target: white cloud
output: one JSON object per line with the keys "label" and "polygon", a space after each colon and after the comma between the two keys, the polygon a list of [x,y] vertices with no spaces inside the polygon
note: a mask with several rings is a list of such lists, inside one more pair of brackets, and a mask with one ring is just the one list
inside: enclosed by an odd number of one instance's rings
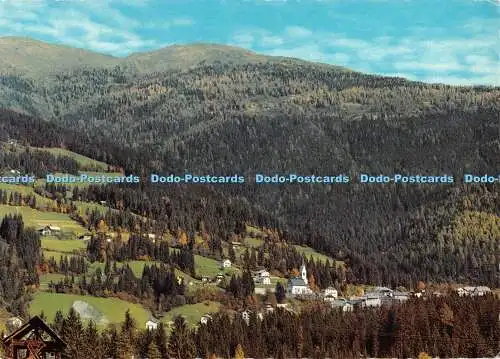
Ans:
{"label": "white cloud", "polygon": [[290,26],[285,29],[286,36],[287,35],[292,38],[305,38],[310,36],[314,33],[312,31],[304,27],[298,26]]}
{"label": "white cloud", "polygon": [[461,84],[489,84],[500,85],[500,59],[498,53],[498,30],[492,32],[491,23],[477,19],[470,19],[462,26],[469,31],[461,36],[452,37],[443,28],[412,28],[410,34],[405,37],[380,36],[371,40],[347,36],[345,34],[320,31],[294,26],[285,27],[279,32],[274,33],[261,29],[246,30],[235,34],[233,38],[236,45],[263,52],[270,55],[287,56],[345,66],[358,71],[365,71],[389,74],[399,74],[410,79],[431,82],[441,82]]}
{"label": "white cloud", "polygon": [[[0,32],[5,34],[37,37],[41,35],[56,41],[69,45],[117,55],[125,55],[131,52],[139,51],[157,47],[159,44],[154,40],[144,39],[134,31],[142,24],[137,21],[124,15],[115,5],[140,7],[149,0],[92,0],[59,2],[57,6],[50,6],[50,0],[35,0],[33,1],[0,1]],[[187,23],[187,18],[178,18],[176,24],[184,27]]]}

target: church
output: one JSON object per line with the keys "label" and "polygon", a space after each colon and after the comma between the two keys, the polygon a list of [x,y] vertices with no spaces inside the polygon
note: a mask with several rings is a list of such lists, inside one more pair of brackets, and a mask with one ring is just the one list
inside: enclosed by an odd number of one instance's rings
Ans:
{"label": "church", "polygon": [[287,296],[292,297],[300,295],[304,295],[311,294],[312,292],[308,285],[307,272],[306,266],[303,262],[300,268],[300,277],[290,278],[287,285]]}

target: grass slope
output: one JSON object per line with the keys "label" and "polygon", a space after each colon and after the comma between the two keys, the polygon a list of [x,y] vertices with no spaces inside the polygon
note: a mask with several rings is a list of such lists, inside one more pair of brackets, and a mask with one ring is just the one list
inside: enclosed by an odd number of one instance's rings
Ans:
{"label": "grass slope", "polygon": [[6,215],[11,214],[18,214],[22,215],[25,225],[37,228],[47,225],[52,225],[60,227],[62,232],[71,232],[75,234],[85,233],[86,229],[78,223],[71,219],[68,215],[54,212],[45,212],[33,209],[29,207],[19,206],[0,205],[0,218],[2,218]]}
{"label": "grass slope", "polygon": [[43,310],[49,321],[53,320],[57,311],[60,310],[64,313],[67,313],[75,301],[84,301],[91,305],[105,315],[109,322],[118,324],[123,321],[126,310],[129,309],[132,316],[138,323],[138,327],[143,328],[145,322],[150,318],[150,313],[141,306],[137,304],[133,304],[116,298],[101,298],[89,296],[82,296],[70,294],[64,294],[43,292],[39,292],[34,295],[34,298],[30,305],[29,311],[31,315],[39,315]]}

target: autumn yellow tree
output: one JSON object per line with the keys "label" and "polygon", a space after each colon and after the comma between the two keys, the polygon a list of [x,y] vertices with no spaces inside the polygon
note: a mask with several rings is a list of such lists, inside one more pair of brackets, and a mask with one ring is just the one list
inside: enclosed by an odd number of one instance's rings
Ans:
{"label": "autumn yellow tree", "polygon": [[418,359],[432,359],[432,357],[426,353],[425,352],[421,352],[420,354],[419,352]]}
{"label": "autumn yellow tree", "polygon": [[241,344],[238,344],[235,350],[235,359],[245,359],[245,355],[242,347]]}
{"label": "autumn yellow tree", "polygon": [[107,233],[109,229],[109,228],[106,224],[104,220],[101,219],[98,224],[97,228],[97,232],[100,233]]}
{"label": "autumn yellow tree", "polygon": [[188,241],[188,239],[187,235],[185,231],[181,231],[180,235],[179,236],[179,241],[180,245],[184,246],[187,245]]}

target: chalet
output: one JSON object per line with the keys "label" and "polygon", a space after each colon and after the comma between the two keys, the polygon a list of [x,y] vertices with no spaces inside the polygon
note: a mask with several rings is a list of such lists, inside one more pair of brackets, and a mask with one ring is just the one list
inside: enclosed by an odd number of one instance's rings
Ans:
{"label": "chalet", "polygon": [[362,306],[365,307],[380,307],[382,304],[382,296],[374,294],[368,294],[362,297]]}
{"label": "chalet", "polygon": [[249,310],[245,310],[241,312],[241,315],[244,321],[245,321],[247,325],[249,325],[251,313],[253,313]]}
{"label": "chalet", "polygon": [[43,228],[39,229],[38,231],[42,236],[53,235],[54,235],[60,232],[61,231],[60,227],[55,226],[51,225],[48,225]]}
{"label": "chalet", "polygon": [[156,330],[158,326],[158,323],[156,319],[152,318],[145,323],[145,325],[146,329],[150,331],[152,330]]}
{"label": "chalet", "polygon": [[223,279],[224,281],[224,274],[220,273],[215,277],[215,280],[218,285]]}
{"label": "chalet", "polygon": [[344,312],[348,312],[353,311],[354,307],[354,305],[350,302],[345,299],[341,298],[339,299],[337,299],[331,302],[332,307],[341,309]]}
{"label": "chalet", "polygon": [[232,264],[230,260],[229,259],[225,259],[221,261],[220,266],[221,269],[228,268],[230,268]]}
{"label": "chalet", "polygon": [[268,271],[264,269],[255,273],[254,282],[257,284],[269,285],[271,284],[270,275]]}
{"label": "chalet", "polygon": [[410,298],[410,294],[407,292],[398,291],[394,291],[392,294],[392,298],[396,301],[402,302],[406,301]]}
{"label": "chalet", "polygon": [[274,307],[270,304],[268,304],[270,303],[266,304],[264,308],[265,312],[272,312],[274,311]]}
{"label": "chalet", "polygon": [[64,351],[67,345],[49,326],[42,321],[39,317],[35,316],[7,337],[3,338],[2,342],[6,350],[6,355],[5,359],[16,359],[20,358],[27,359],[61,359]]}
{"label": "chalet", "polygon": [[337,298],[338,296],[338,291],[333,287],[328,287],[323,291],[323,295],[326,297],[330,297]]}
{"label": "chalet", "polygon": [[209,314],[205,314],[201,317],[200,322],[200,323],[206,325],[212,318],[213,317]]}

